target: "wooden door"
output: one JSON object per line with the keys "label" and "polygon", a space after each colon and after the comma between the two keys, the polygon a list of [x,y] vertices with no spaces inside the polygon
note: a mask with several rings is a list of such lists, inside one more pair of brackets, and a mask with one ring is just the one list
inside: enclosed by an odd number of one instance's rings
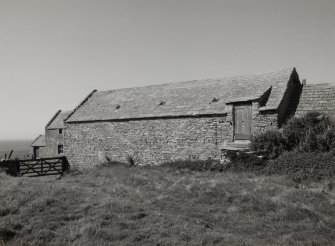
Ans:
{"label": "wooden door", "polygon": [[244,103],[242,104],[238,104],[234,105],[234,140],[247,140],[251,139],[252,121],[252,104],[250,103]]}

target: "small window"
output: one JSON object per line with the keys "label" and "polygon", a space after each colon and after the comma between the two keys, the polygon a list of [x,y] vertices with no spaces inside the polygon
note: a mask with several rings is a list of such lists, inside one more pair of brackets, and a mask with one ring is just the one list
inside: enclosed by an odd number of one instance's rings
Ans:
{"label": "small window", "polygon": [[160,106],[165,105],[166,101],[161,101],[159,104]]}
{"label": "small window", "polygon": [[120,108],[121,106],[122,105],[117,105],[115,108],[116,110]]}
{"label": "small window", "polygon": [[64,132],[62,130],[64,129],[59,129],[59,134],[62,134]]}
{"label": "small window", "polygon": [[63,145],[58,145],[58,154],[62,154],[63,152]]}

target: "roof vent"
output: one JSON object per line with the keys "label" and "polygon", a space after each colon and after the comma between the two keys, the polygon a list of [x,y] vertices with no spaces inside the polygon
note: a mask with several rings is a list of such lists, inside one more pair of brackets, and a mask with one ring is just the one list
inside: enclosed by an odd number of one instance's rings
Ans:
{"label": "roof vent", "polygon": [[161,101],[159,104],[160,106],[165,105],[166,101]]}
{"label": "roof vent", "polygon": [[116,110],[120,108],[121,106],[122,105],[117,105],[115,108]]}
{"label": "roof vent", "polygon": [[212,103],[218,102],[219,100],[219,99],[214,97],[212,100]]}

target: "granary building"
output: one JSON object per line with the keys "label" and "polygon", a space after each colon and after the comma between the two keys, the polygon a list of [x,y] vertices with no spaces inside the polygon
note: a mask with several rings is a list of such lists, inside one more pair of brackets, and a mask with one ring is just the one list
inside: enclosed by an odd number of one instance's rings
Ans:
{"label": "granary building", "polygon": [[87,168],[98,163],[98,157],[102,154],[115,161],[125,161],[129,155],[139,164],[157,164],[174,160],[220,158],[224,148],[246,145],[252,136],[266,130],[280,127],[289,118],[296,113],[301,93],[303,87],[295,67],[267,73],[216,79],[201,80],[105,91],[93,91],[66,117],[65,146],[65,154],[71,164],[80,168]]}
{"label": "granary building", "polygon": [[[55,157],[64,155],[64,119],[68,116],[70,112],[66,111],[58,110],[53,116],[47,124],[45,128],[45,135],[40,135],[31,145],[33,149],[33,153],[37,153],[32,155],[34,158],[43,157]],[[43,144],[43,146],[38,146],[38,144]]]}

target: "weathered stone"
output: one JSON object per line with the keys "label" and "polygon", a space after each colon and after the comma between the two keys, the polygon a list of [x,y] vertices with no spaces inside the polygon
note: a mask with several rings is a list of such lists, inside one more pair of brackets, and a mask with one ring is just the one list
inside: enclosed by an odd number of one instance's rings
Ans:
{"label": "weathered stone", "polygon": [[[67,128],[65,132],[65,149],[66,155],[72,164],[81,168],[88,167],[99,163],[99,153],[103,153],[113,161],[126,161],[128,155],[132,156],[138,160],[138,164],[146,164],[151,163],[158,164],[171,159],[206,159],[211,158],[215,155],[219,155],[220,151],[219,147],[225,139],[229,139],[229,135],[232,130],[232,126],[227,126],[219,122],[225,121],[225,117],[208,117],[204,118],[166,119],[129,121],[121,122],[97,122],[85,124],[67,124]],[[197,130],[194,125],[199,127]]]}

